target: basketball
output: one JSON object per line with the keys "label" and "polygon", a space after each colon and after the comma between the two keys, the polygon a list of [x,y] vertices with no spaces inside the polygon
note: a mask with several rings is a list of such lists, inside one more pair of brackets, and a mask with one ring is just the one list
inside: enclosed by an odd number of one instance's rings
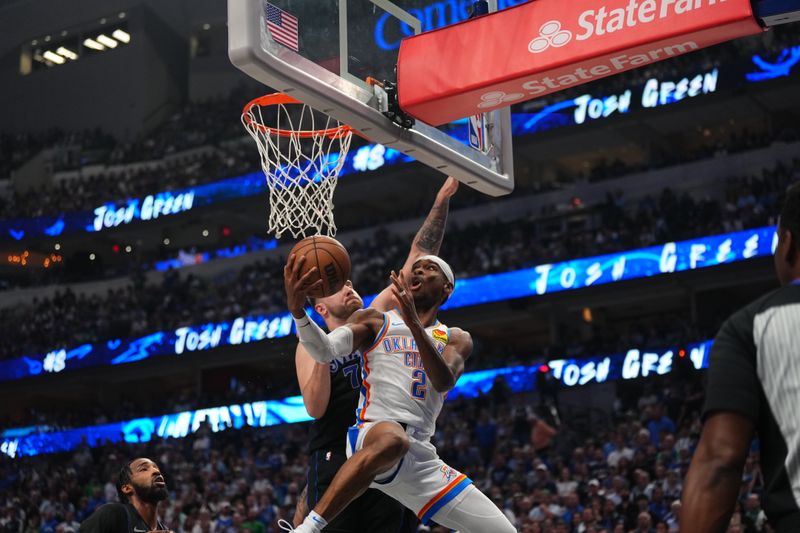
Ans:
{"label": "basketball", "polygon": [[309,296],[319,298],[333,295],[341,289],[349,278],[351,270],[351,264],[348,252],[340,242],[330,237],[317,235],[304,238],[293,247],[289,255],[295,254],[299,258],[305,255],[305,260],[300,271],[300,277],[316,266],[318,275],[311,278],[310,284],[321,278],[323,282],[319,288],[310,292]]}

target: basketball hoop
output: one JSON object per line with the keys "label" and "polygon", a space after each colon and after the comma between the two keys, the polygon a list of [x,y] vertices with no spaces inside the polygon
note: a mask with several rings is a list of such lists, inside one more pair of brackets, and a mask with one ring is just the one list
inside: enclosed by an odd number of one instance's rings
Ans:
{"label": "basketball hoop", "polygon": [[287,230],[294,237],[306,236],[306,232],[313,227],[315,234],[336,235],[336,226],[334,222],[332,197],[351,142],[352,128],[285,94],[276,93],[254,99],[244,107],[241,118],[243,125],[257,144],[270,198],[269,231],[279,237]]}

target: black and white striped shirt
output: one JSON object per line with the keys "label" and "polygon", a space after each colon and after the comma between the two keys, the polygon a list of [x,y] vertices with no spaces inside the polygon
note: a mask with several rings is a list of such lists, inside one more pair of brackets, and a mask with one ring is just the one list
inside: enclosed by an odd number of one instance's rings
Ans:
{"label": "black and white striped shirt", "polygon": [[799,280],[760,298],[739,311],[727,320],[718,333],[710,355],[706,401],[704,417],[716,411],[733,411],[744,415],[754,422],[760,442],[760,458],[764,482],[763,507],[769,519],[777,528],[778,533],[789,532],[800,532],[800,285]]}

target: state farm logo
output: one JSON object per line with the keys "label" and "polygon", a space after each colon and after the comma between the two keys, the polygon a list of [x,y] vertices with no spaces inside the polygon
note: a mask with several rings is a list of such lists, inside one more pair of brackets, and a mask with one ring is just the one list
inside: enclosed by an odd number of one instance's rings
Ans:
{"label": "state farm logo", "polygon": [[481,96],[481,103],[477,104],[479,108],[487,108],[494,107],[503,103],[510,103],[522,99],[525,95],[522,93],[511,93],[509,94],[502,91],[491,91]]}
{"label": "state farm logo", "polygon": [[[609,0],[596,9],[586,10],[578,14],[577,21],[568,20],[566,25],[575,31],[563,29],[561,21],[551,20],[546,22],[539,28],[539,35],[530,41],[528,45],[529,52],[538,54],[552,47],[556,48],[564,46],[573,40],[582,41],[592,38],[633,30],[639,31],[642,38],[646,30],[642,27],[656,23],[666,24],[672,27],[679,22],[679,17],[694,16],[702,16],[701,11],[713,9],[724,9],[729,3],[724,0],[643,0]],[[623,4],[616,7],[607,4]]]}
{"label": "state farm logo", "polygon": [[565,45],[571,41],[573,33],[568,30],[563,30],[559,21],[552,20],[544,23],[540,28],[539,36],[530,41],[527,49],[532,53],[540,53],[546,50],[550,47],[560,47]]}

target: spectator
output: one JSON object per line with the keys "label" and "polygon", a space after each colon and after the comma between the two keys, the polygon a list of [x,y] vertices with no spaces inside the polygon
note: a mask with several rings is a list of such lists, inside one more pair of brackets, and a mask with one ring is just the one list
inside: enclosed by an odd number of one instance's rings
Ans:
{"label": "spectator", "polygon": [[640,512],[637,518],[637,524],[634,533],[654,533],[654,529],[652,526],[652,518],[650,514],[646,512]]}
{"label": "spectator", "polygon": [[569,467],[565,466],[561,468],[559,480],[556,482],[557,492],[560,497],[565,497],[572,493],[576,492],[578,488],[578,483],[572,476]]}
{"label": "spectator", "polygon": [[760,504],[760,498],[758,494],[751,493],[747,495],[745,502],[745,517],[752,525],[753,530],[760,533],[760,532],[764,531],[765,525],[767,521],[766,516]]}
{"label": "spectator", "polygon": [[680,531],[680,512],[681,504],[679,500],[674,500],[670,506],[670,512],[665,516],[664,520],[668,527],[668,531],[671,533]]}
{"label": "spectator", "polygon": [[663,434],[674,434],[676,429],[673,421],[663,413],[663,409],[658,403],[645,409],[644,415],[644,419],[647,423],[647,428],[650,434],[652,445],[659,446]]}

